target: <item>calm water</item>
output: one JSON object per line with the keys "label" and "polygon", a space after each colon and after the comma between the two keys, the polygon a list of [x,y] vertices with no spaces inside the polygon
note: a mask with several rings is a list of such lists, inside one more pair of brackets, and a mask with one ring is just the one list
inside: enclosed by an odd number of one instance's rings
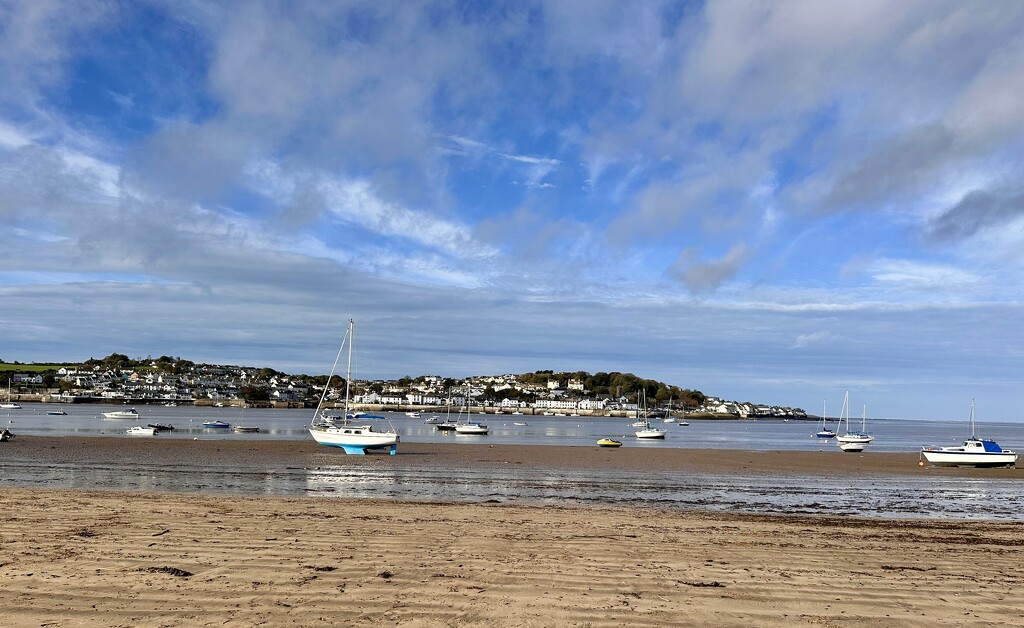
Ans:
{"label": "calm water", "polygon": [[[867,478],[667,474],[587,473],[523,469],[453,469],[436,478],[438,470],[403,456],[333,457],[338,463],[310,469],[190,467],[132,463],[127,465],[52,464],[11,459],[0,445],[4,482],[21,486],[212,492],[222,493],[454,501],[578,504],[616,504],[749,512],[846,514],[866,516],[984,519],[1024,521],[1024,486],[1019,479],[989,479],[981,472],[964,477],[875,477]],[[622,439],[623,449],[656,447],[751,450],[837,450],[836,444],[812,437],[818,424],[804,421],[691,421],[689,426],[664,424],[669,436],[663,441],[637,441],[627,419],[496,415],[474,416],[491,426],[491,434],[483,437],[442,433],[422,421],[397,413],[387,413],[405,442],[471,442],[592,446],[597,438],[610,436]],[[156,438],[256,440],[263,439],[310,439],[305,428],[313,413],[309,410],[277,410],[140,406],[141,423],[172,423],[177,429]],[[0,424],[8,422],[18,437],[121,435],[134,421],[103,419],[100,413],[119,408],[99,405],[61,406],[68,416],[47,416],[45,412],[58,406],[29,405],[0,415]],[[967,421],[869,420],[868,428],[876,437],[869,450],[888,452],[915,452],[923,445],[958,444],[967,434]],[[1024,449],[1024,423],[982,423],[978,431],[1017,451]],[[258,434],[241,434],[201,428],[201,422],[212,419],[261,427]]]}

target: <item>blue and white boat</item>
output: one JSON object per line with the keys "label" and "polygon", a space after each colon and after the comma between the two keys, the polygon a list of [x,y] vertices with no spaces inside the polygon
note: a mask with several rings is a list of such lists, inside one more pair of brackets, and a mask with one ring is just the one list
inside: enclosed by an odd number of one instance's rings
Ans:
{"label": "blue and white boat", "polygon": [[823,402],[823,411],[821,429],[813,435],[818,438],[829,439],[836,437],[836,432],[826,426],[827,414],[827,402]]}
{"label": "blue and white boat", "polygon": [[970,435],[962,445],[953,447],[922,447],[921,454],[923,459],[936,466],[963,466],[986,467],[1015,466],[1017,455],[1013,450],[1004,449],[993,440],[979,438],[976,434],[974,403],[972,399],[970,419]]}
{"label": "blue and white boat", "polygon": [[231,427],[230,423],[220,420],[212,420],[208,421],[204,421],[201,426],[205,428],[218,429],[223,429]]}
{"label": "blue and white boat", "polygon": [[327,387],[325,387],[312,422],[308,429],[315,441],[322,445],[341,448],[348,454],[362,455],[371,450],[388,449],[391,455],[396,454],[399,435],[392,425],[390,431],[377,431],[371,424],[353,425],[348,411],[350,391],[353,339],[354,335],[354,321],[350,319],[347,333],[340,348],[328,380],[333,377],[345,345],[348,344],[348,361],[345,390],[345,419],[340,423],[320,420],[322,406],[327,395]]}

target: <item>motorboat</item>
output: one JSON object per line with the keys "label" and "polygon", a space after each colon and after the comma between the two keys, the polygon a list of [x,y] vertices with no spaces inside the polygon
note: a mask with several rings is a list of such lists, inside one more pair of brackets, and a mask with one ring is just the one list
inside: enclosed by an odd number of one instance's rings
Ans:
{"label": "motorboat", "polygon": [[608,438],[603,438],[598,440],[596,444],[600,447],[613,448],[621,447],[623,442]]}
{"label": "motorboat", "polygon": [[407,412],[405,413],[407,417],[412,418],[420,418],[421,416],[420,412],[412,411],[411,412]]}
{"label": "motorboat", "polygon": [[0,409],[20,409],[23,407],[18,404],[13,402],[0,402]]}
{"label": "motorboat", "polygon": [[[377,431],[369,424],[353,425],[349,416],[349,407],[350,393],[349,384],[352,380],[352,364],[354,333],[354,321],[350,318],[347,331],[328,379],[334,376],[334,372],[346,343],[348,347],[348,357],[345,393],[345,418],[341,424],[334,424],[314,419],[308,428],[309,433],[318,444],[343,449],[346,454],[364,455],[367,451],[374,450],[387,449],[391,455],[395,455],[400,436],[392,424],[389,431]],[[314,417],[318,416],[326,395],[326,387]]]}
{"label": "motorboat", "polygon": [[217,429],[225,429],[231,427],[230,423],[220,420],[211,420],[202,422],[202,427],[206,428]]}
{"label": "motorboat", "polygon": [[157,432],[156,428],[145,426],[138,425],[130,427],[126,430],[126,434],[130,436],[154,436]]}
{"label": "motorboat", "polygon": [[50,416],[66,416],[67,412],[63,410],[50,410],[45,413]]}
{"label": "motorboat", "polygon": [[173,431],[176,429],[172,425],[159,423],[151,423],[147,426],[154,429],[158,432],[167,431]]}
{"label": "motorboat", "polygon": [[441,418],[435,415],[424,420],[424,424],[435,425],[441,423]]}
{"label": "motorboat", "polygon": [[516,426],[528,426],[528,424],[527,422],[517,421],[512,423]]}
{"label": "motorboat", "polygon": [[974,403],[972,399],[970,419],[970,435],[960,446],[942,447],[922,447],[921,454],[922,459],[921,464],[926,461],[936,466],[952,467],[957,466],[994,467],[1007,466],[1014,467],[1018,456],[1013,450],[1004,449],[993,440],[980,438],[976,434]]}
{"label": "motorboat", "polygon": [[134,408],[102,413],[105,419],[139,419],[139,412]]}

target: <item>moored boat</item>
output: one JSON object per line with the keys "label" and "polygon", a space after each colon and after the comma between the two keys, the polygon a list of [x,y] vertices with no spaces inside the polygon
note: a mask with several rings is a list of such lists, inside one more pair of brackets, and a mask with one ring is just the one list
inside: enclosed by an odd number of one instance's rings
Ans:
{"label": "moored boat", "polygon": [[467,421],[467,422],[456,425],[455,430],[457,434],[480,435],[487,435],[489,431],[488,426],[474,421]]}
{"label": "moored boat", "polygon": [[1017,455],[1013,450],[1004,449],[993,440],[979,438],[976,433],[974,401],[972,400],[969,424],[970,428],[970,435],[962,445],[953,447],[921,447],[922,464],[926,461],[936,466],[963,466],[986,467],[1015,466]]}
{"label": "moored boat", "polygon": [[121,410],[102,413],[105,419],[138,419],[139,415],[138,411],[134,407],[127,410]]}
{"label": "moored boat", "polygon": [[237,425],[232,428],[233,432],[238,433],[259,433],[261,429],[257,426],[249,426]]}
{"label": "moored boat", "polygon": [[159,423],[151,423],[147,426],[154,429],[158,432],[167,431],[173,431],[176,429],[172,425]]}
{"label": "moored boat", "polygon": [[206,428],[217,429],[223,429],[231,427],[230,423],[220,420],[211,420],[202,422],[202,427]]}
{"label": "moored boat", "polygon": [[600,447],[613,448],[621,447],[623,442],[608,438],[603,438],[598,440],[596,444]]}
{"label": "moored boat", "polygon": [[400,437],[392,425],[389,431],[377,431],[370,425],[351,425],[348,410],[349,406],[354,332],[354,321],[350,319],[347,331],[328,379],[332,378],[342,352],[347,342],[348,348],[348,362],[345,383],[345,418],[341,424],[323,422],[318,418],[328,391],[325,387],[312,422],[308,428],[309,433],[318,444],[341,448],[348,454],[362,455],[370,450],[389,449],[391,455],[395,455]]}
{"label": "moored boat", "polygon": [[50,410],[45,413],[50,416],[66,416],[67,414],[68,413],[62,410]]}
{"label": "moored boat", "polygon": [[130,427],[126,430],[126,434],[130,436],[152,436],[156,434],[157,430],[152,427],[146,427],[139,425],[134,426]]}

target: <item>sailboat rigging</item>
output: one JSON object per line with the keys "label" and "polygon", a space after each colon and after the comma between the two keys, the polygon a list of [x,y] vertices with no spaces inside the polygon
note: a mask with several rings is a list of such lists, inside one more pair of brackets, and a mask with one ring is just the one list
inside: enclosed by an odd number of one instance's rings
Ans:
{"label": "sailboat rigging", "polygon": [[342,448],[347,454],[364,455],[368,450],[389,449],[391,455],[395,455],[400,438],[397,431],[388,419],[390,430],[385,432],[375,431],[372,425],[353,425],[349,410],[351,386],[352,364],[354,337],[354,321],[350,318],[348,328],[327,381],[329,383],[335,374],[342,353],[347,343],[348,351],[348,359],[345,386],[344,414],[342,419],[324,417],[323,408],[329,386],[325,386],[311,423],[308,429],[312,437],[322,445]]}

